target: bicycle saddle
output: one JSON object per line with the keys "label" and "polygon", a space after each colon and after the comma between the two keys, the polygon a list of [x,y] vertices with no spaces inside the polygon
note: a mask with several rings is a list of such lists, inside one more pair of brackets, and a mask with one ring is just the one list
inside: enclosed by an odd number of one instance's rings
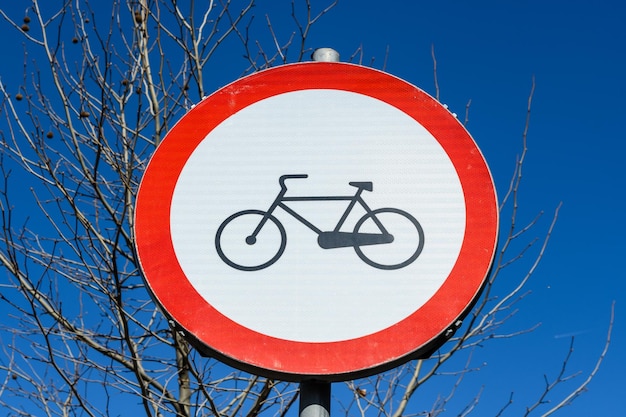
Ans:
{"label": "bicycle saddle", "polygon": [[360,189],[363,189],[367,191],[373,191],[373,183],[371,182],[349,182],[349,185],[356,187]]}

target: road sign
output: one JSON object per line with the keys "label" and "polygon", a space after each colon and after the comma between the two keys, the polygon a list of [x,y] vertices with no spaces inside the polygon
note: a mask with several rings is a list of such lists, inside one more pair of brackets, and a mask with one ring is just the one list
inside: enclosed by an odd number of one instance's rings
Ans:
{"label": "road sign", "polygon": [[136,246],[144,276],[155,299],[197,348],[230,364],[258,374],[293,380],[316,378],[331,381],[367,376],[430,352],[450,335],[479,295],[495,252],[498,224],[497,201],[490,172],[476,144],[454,115],[417,87],[388,74],[352,64],[311,62],[277,67],[242,78],[201,101],[172,128],[153,155],[138,191],[135,224]]}

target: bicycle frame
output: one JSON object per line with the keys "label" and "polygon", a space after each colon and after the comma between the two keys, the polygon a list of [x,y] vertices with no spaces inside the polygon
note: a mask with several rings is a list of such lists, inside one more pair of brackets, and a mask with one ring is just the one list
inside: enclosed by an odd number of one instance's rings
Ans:
{"label": "bicycle frame", "polygon": [[[306,226],[318,235],[320,235],[324,232],[287,205],[284,202],[309,201],[349,201],[348,205],[332,232],[339,232],[356,204],[359,203],[368,214],[373,212],[361,196],[364,189],[362,186],[352,185],[358,187],[354,195],[350,196],[306,196],[286,197],[287,188],[284,182],[286,179],[299,178],[307,178],[308,174],[296,174],[292,175],[284,175],[279,178],[279,182],[281,186],[281,190],[251,235],[254,239],[262,229],[270,215],[279,207]],[[382,234],[387,235],[388,233],[382,224],[374,214],[372,218]]]}

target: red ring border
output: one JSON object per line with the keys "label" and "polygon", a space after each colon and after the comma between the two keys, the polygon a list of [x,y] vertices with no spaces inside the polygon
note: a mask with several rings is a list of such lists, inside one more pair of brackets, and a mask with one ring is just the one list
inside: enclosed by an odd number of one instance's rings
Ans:
{"label": "red ring border", "polygon": [[[293,380],[312,378],[339,380],[371,375],[438,346],[442,333],[467,312],[479,295],[491,266],[497,242],[498,226],[497,198],[492,178],[483,156],[469,134],[453,115],[433,98],[418,88],[400,79],[380,71],[351,64],[311,62],[281,66],[247,76],[219,90],[202,101],[185,115],[170,131],[156,150],[144,174],[136,199],[135,226],[136,250],[146,282],[157,302],[199,348],[237,367],[263,375]],[[191,154],[208,133],[230,116],[250,105],[275,95],[307,89],[333,89],[355,92],[375,98],[399,109],[423,125],[439,142],[450,158],[460,179],[466,204],[466,228],[463,243],[456,263],[449,276],[431,299],[411,315],[393,326],[363,337],[337,342],[313,343],[291,341],[268,336],[244,327],[223,315],[205,301],[188,281],[177,260],[170,234],[170,206],[177,179]]]}

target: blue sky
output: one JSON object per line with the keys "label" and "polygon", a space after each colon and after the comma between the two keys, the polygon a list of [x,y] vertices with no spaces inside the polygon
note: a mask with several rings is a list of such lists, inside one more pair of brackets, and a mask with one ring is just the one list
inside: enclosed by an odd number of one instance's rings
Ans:
{"label": "blue sky", "polygon": [[[532,291],[518,306],[520,311],[508,325],[511,332],[541,322],[541,326],[530,334],[495,342],[477,351],[474,356],[488,365],[470,381],[468,397],[484,385],[482,404],[490,415],[507,401],[510,391],[521,404],[531,403],[543,389],[544,375],[555,376],[569,347],[570,336],[575,335],[575,351],[569,369],[589,373],[602,349],[612,302],[616,301],[616,316],[611,347],[601,369],[585,394],[559,415],[578,417],[594,415],[617,416],[626,412],[626,404],[622,398],[626,371],[626,274],[623,268],[625,224],[622,192],[626,178],[623,168],[626,139],[623,126],[626,107],[626,6],[620,1],[449,1],[445,2],[343,0],[314,26],[307,44],[311,47],[329,46],[339,51],[344,61],[362,47],[364,63],[381,69],[388,49],[386,70],[435,95],[431,49],[435,48],[440,99],[461,116],[471,99],[468,127],[491,168],[500,196],[506,191],[521,144],[528,98],[534,76],[536,84],[528,140],[529,149],[521,194],[520,221],[529,221],[541,211],[546,211],[535,234],[541,238],[557,206],[562,202],[559,218],[544,259],[527,287]],[[290,20],[290,2],[259,1],[255,25],[262,25],[265,12],[277,23],[278,36],[286,39],[293,28],[281,32],[279,23]],[[233,64],[213,69],[213,80],[207,89],[212,91],[238,78],[245,65],[238,54],[227,55]],[[21,50],[17,47],[6,54],[21,60]],[[313,0],[314,11],[326,3]]]}

